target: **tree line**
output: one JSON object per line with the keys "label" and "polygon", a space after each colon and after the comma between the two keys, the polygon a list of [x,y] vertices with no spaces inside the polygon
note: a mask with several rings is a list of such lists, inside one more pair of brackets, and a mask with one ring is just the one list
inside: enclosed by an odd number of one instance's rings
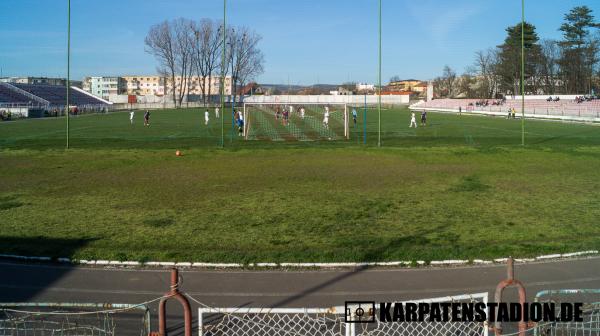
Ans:
{"label": "tree line", "polygon": [[[212,80],[198,80],[202,96],[202,100],[205,105],[211,92],[214,78],[223,76],[231,76],[232,86],[232,94],[237,95],[237,86],[243,86],[264,72],[264,56],[258,45],[262,38],[258,33],[246,27],[237,27],[227,26],[225,34],[226,38],[223,42],[223,23],[206,18],[196,21],[184,18],[166,20],[150,28],[145,39],[146,51],[155,57],[158,63],[157,71],[172,82],[172,99],[175,105],[181,105],[185,96],[189,93],[192,77],[197,76],[201,79],[208,78]],[[224,84],[220,79],[219,83],[222,88]],[[225,64],[221,61],[225,55]]]}
{"label": "tree line", "polygon": [[[533,24],[525,22],[524,29],[525,70],[524,93],[529,94],[545,95],[566,94],[585,94],[598,93],[600,86],[600,24],[596,22],[593,12],[586,6],[577,6],[564,15],[564,21],[559,29],[562,33],[562,40],[540,39]],[[521,38],[522,24],[518,23],[505,29],[507,34],[503,44],[490,49],[476,52],[474,62],[461,77],[449,66],[445,66],[442,75],[434,79],[434,92],[437,97],[492,98],[499,98],[506,95],[519,95],[521,91]]]}

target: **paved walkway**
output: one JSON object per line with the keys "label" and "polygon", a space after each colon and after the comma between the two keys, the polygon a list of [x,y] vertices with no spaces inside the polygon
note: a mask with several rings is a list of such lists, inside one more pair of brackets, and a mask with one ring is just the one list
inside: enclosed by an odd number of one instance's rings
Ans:
{"label": "paved walkway", "polygon": [[[343,305],[345,300],[394,301],[483,292],[489,292],[491,300],[496,284],[506,277],[506,268],[502,265],[475,267],[408,269],[364,269],[320,271],[239,271],[185,270],[181,272],[183,279],[181,289],[206,304],[216,307],[324,307]],[[156,298],[169,289],[169,270],[141,269],[92,268],[45,265],[31,265],[7,262],[0,262],[0,302],[92,302],[137,303]],[[525,284],[528,291],[528,299],[532,300],[536,292],[547,289],[584,288],[600,288],[600,257],[583,259],[533,263],[515,266],[515,276]],[[508,299],[515,299],[515,291],[511,291]],[[179,315],[175,307],[173,314]],[[193,304],[194,310],[199,305]]]}

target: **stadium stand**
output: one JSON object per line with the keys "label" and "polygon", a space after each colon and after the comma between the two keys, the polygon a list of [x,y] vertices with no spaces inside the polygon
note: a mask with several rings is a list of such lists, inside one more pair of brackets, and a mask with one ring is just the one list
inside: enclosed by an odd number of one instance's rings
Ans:
{"label": "stadium stand", "polygon": [[[64,86],[50,85],[20,84],[13,84],[18,88],[49,101],[51,106],[64,106],[66,101],[66,90]],[[92,96],[71,88],[69,91],[70,104],[77,106],[101,105],[105,105],[105,102]]]}
{"label": "stadium stand", "polygon": [[31,99],[28,97],[18,92],[11,90],[8,88],[4,86],[0,85],[0,104],[27,104],[31,103]]}
{"label": "stadium stand", "polygon": [[[548,101],[545,99],[525,99],[525,113],[530,115],[569,116],[596,118],[600,115],[600,99],[596,99],[578,102],[576,99],[562,99],[558,101]],[[460,107],[464,113],[472,111],[480,112],[507,113],[509,109],[513,108],[520,113],[522,101],[518,99],[508,99],[504,101],[500,101],[493,99],[436,99],[431,101],[419,103],[411,106],[415,109],[423,108],[458,111]]]}
{"label": "stadium stand", "polygon": [[[0,114],[2,115],[9,113],[16,118],[34,118],[56,116],[63,115],[66,103],[66,86],[32,84],[0,83]],[[79,89],[71,87],[69,91],[69,101],[70,109],[72,114],[82,114],[89,113],[106,112],[110,103],[94,96]]]}

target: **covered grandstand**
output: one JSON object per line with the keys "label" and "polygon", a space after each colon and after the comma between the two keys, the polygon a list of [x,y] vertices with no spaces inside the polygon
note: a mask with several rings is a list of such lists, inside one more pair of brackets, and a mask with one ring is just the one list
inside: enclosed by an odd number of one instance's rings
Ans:
{"label": "covered grandstand", "polygon": [[[33,117],[56,116],[64,114],[67,98],[66,86],[32,84],[0,83],[0,109],[5,112],[10,111],[14,115],[24,117]],[[105,111],[111,103],[107,101],[92,95],[76,87],[69,88],[69,103],[71,110],[75,113],[85,113]]]}
{"label": "covered grandstand", "polygon": [[[525,118],[535,118],[561,120],[583,121],[600,122],[600,99],[593,99],[583,100],[579,99],[575,96],[555,96],[561,99],[549,101],[546,96],[525,96]],[[421,102],[411,105],[411,110],[424,110],[444,112],[460,112],[490,115],[507,116],[509,109],[515,109],[517,117],[521,117],[522,101],[518,96],[514,98],[502,100],[492,99],[437,99],[426,102]]]}
{"label": "covered grandstand", "polygon": [[29,98],[17,92],[14,92],[10,90],[5,88],[4,86],[0,86],[0,103],[15,104],[28,104],[32,101]]}

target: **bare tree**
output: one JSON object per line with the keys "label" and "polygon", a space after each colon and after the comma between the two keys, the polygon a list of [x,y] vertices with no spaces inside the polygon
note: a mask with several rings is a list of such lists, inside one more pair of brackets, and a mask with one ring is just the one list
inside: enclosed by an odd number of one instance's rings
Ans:
{"label": "bare tree", "polygon": [[[172,96],[174,104],[181,106],[185,96],[189,94],[192,85],[199,85],[202,92],[202,100],[206,105],[206,99],[212,92],[213,80],[219,71],[224,78],[231,70],[232,95],[236,95],[238,84],[244,85],[264,72],[264,57],[258,45],[262,38],[259,34],[245,27],[235,29],[229,27],[227,33],[228,39],[225,58],[226,63],[221,65],[223,42],[223,25],[208,19],[203,19],[197,22],[182,18],[170,21],[165,21],[151,28],[146,38],[147,52],[155,56],[159,63],[158,72],[169,78],[172,88]],[[198,82],[192,81],[193,73],[197,74]],[[220,83],[223,88],[225,83]]]}
{"label": "bare tree", "polygon": [[202,93],[202,99],[205,106],[207,102],[207,96],[210,96],[212,92],[212,82],[214,75],[218,70],[220,66],[221,51],[222,45],[222,25],[209,19],[203,19],[196,23],[192,23],[192,30],[194,35],[193,54],[194,69],[200,80],[200,86]]}
{"label": "bare tree", "polygon": [[544,92],[553,95],[555,94],[558,81],[559,67],[558,63],[561,57],[560,47],[557,41],[546,39],[541,41],[540,73],[542,78],[542,84],[545,88]]}
{"label": "bare tree", "polygon": [[[162,76],[169,77],[173,83],[175,83],[176,69],[176,50],[175,43],[170,24],[167,20],[151,27],[145,39],[146,51],[154,56],[158,62],[158,71]],[[173,102],[175,105],[177,100],[175,90],[172,93]]]}
{"label": "bare tree", "polygon": [[206,69],[205,71],[204,61],[206,54],[205,41],[206,37],[202,28],[204,21],[198,22],[200,23],[192,22],[190,28],[194,36],[193,42],[191,47],[192,51],[192,64],[193,72],[198,76],[200,89],[201,89],[202,100],[205,105],[206,103],[206,85],[204,80]]}
{"label": "bare tree", "polygon": [[400,76],[396,75],[395,75],[390,78],[389,83],[391,83],[401,81],[401,80]]}
{"label": "bare tree", "polygon": [[453,98],[456,92],[457,76],[454,70],[453,70],[446,64],[443,71],[443,75],[441,77],[437,77],[434,81],[434,88],[436,92],[436,97],[442,97]]}
{"label": "bare tree", "polygon": [[232,95],[237,95],[237,85],[244,85],[249,81],[255,79],[255,77],[263,73],[264,69],[264,57],[258,45],[262,38],[260,35],[246,27],[242,27],[237,29],[233,29],[229,34],[228,53],[229,66],[231,67],[232,87]]}
{"label": "bare tree", "polygon": [[172,26],[175,39],[175,51],[176,69],[180,80],[179,83],[173,83],[174,89],[175,91],[178,86],[179,88],[177,97],[180,108],[184,97],[189,94],[190,80],[193,68],[193,51],[192,47],[194,42],[195,37],[191,29],[192,23],[189,19],[180,18],[173,21]]}
{"label": "bare tree", "polygon": [[171,21],[165,21],[159,24],[152,26],[145,40],[146,47],[146,51],[154,56],[159,63],[158,72],[170,79],[172,87],[172,96],[174,104],[181,106],[184,97],[188,92],[188,88],[192,67],[192,52],[193,36],[190,26],[190,21],[186,19],[181,18]]}
{"label": "bare tree", "polygon": [[[588,79],[586,85],[586,92],[591,93],[593,90],[594,71],[600,61],[600,34],[590,36],[590,37],[586,39],[586,47],[584,52],[584,56],[586,71],[588,74]],[[600,28],[600,23],[597,27]]]}
{"label": "bare tree", "polygon": [[479,92],[481,91],[481,87],[483,83],[483,81],[477,79],[477,75],[476,77],[469,73],[466,73],[461,76],[457,78],[457,82],[456,86],[457,88],[458,96],[466,98],[477,98],[481,97]]}
{"label": "bare tree", "polygon": [[498,50],[491,48],[485,51],[480,51],[476,52],[475,61],[473,66],[474,68],[474,72],[479,89],[478,96],[488,98],[493,98],[497,92],[498,86],[497,65],[498,67]]}

